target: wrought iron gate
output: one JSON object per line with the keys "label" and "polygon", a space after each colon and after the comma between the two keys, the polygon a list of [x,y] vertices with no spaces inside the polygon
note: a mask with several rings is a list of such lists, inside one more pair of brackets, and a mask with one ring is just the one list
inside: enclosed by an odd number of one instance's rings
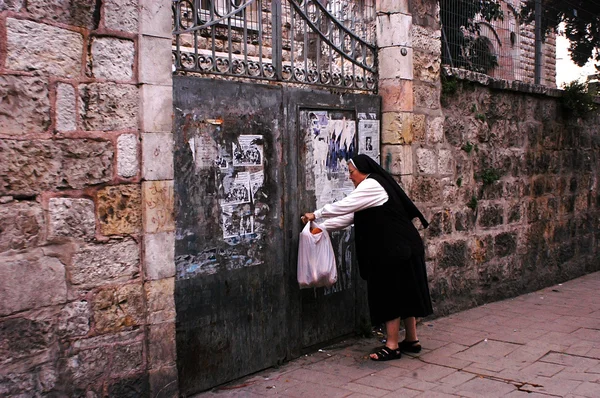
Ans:
{"label": "wrought iron gate", "polygon": [[173,53],[175,69],[181,73],[218,74],[228,76],[322,86],[345,90],[376,92],[377,88],[375,33],[375,9],[374,0],[173,0],[173,6],[175,39]]}

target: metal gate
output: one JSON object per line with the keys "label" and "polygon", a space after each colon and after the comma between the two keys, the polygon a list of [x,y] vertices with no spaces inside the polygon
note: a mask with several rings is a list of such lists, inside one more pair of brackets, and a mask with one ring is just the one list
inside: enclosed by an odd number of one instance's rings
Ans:
{"label": "metal gate", "polygon": [[[339,282],[331,288],[299,290],[296,278],[296,263],[301,212],[312,210],[327,197],[324,190],[315,189],[315,183],[322,185],[326,180],[339,196],[347,191],[346,158],[373,145],[373,154],[378,150],[380,97],[350,94],[336,95],[320,91],[188,77],[174,77],[175,134],[176,256],[177,356],[181,394],[186,396],[299,356],[307,349],[353,332],[367,321],[363,288],[358,278],[352,250],[351,230],[336,233],[333,238],[338,264]],[[332,160],[316,170],[313,161],[324,156]],[[331,150],[324,149],[324,141],[331,143]]]}

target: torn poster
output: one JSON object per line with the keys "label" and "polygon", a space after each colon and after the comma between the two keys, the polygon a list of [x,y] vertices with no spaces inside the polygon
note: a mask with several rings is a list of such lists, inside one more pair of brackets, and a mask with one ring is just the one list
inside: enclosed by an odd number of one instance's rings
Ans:
{"label": "torn poster", "polygon": [[250,202],[250,176],[249,172],[239,172],[234,176],[226,175],[223,179],[223,198],[221,201],[222,206],[228,205],[248,203]]}
{"label": "torn poster", "polygon": [[201,123],[196,130],[194,136],[187,141],[190,148],[195,166],[196,171],[210,167],[214,165],[215,160],[218,156],[219,152],[217,143],[212,136],[219,131],[222,127],[211,124]]}
{"label": "torn poster", "polygon": [[358,124],[359,146],[359,154],[365,154],[377,161],[379,161],[379,147],[380,145],[379,120],[359,120]]}
{"label": "torn poster", "polygon": [[262,187],[264,183],[264,171],[262,170],[254,173],[250,173],[249,177],[250,181],[251,195],[254,201],[258,200],[258,196],[257,195],[259,191]]}
{"label": "torn poster", "polygon": [[243,208],[239,208],[235,206],[224,206],[222,210],[222,216],[223,238],[231,238],[254,233],[254,217],[251,211]]}
{"label": "torn poster", "polygon": [[260,166],[263,162],[263,139],[262,135],[240,135],[237,140],[237,142],[233,142],[232,146],[233,152],[233,166]]}

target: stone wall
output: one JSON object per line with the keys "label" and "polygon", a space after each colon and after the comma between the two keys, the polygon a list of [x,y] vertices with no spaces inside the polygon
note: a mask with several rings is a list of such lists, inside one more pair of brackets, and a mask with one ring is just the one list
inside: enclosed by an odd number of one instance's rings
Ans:
{"label": "stone wall", "polygon": [[0,396],[176,396],[177,386],[174,343],[172,178],[171,101],[171,22],[170,1],[130,0],[76,1],[18,0],[0,2],[0,304]]}

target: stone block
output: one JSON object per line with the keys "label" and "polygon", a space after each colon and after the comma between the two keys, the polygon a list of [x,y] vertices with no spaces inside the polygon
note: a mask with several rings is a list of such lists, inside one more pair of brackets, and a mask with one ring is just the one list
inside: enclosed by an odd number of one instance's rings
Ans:
{"label": "stone block", "polygon": [[378,57],[379,61],[379,75],[381,79],[402,79],[413,80],[413,50],[409,47],[387,47],[385,48],[379,49]]}
{"label": "stone block", "polygon": [[76,131],[76,103],[75,90],[73,86],[69,84],[58,83],[56,89],[56,130],[60,132]]}
{"label": "stone block", "polygon": [[137,131],[138,125],[139,93],[136,85],[108,83],[91,83],[79,85],[80,101],[80,120],[83,129],[100,131],[132,129]]}
{"label": "stone block", "polygon": [[174,255],[175,237],[173,232],[164,232],[153,234],[144,234],[144,260],[146,279],[153,280],[171,277],[175,275]]}
{"label": "stone block", "polygon": [[398,13],[389,13],[387,14],[379,14],[377,17],[377,45],[379,48],[395,46],[412,47],[412,17],[409,15]]}
{"label": "stone block", "polygon": [[[135,48],[134,41],[109,37],[94,37],[92,39],[90,59],[89,63],[91,66],[91,76],[95,78],[122,81],[128,81],[133,79],[133,68],[135,61]],[[157,57],[161,54],[155,54]]]}
{"label": "stone block", "polygon": [[21,250],[36,246],[44,241],[45,237],[44,231],[45,227],[43,212],[41,205],[35,202],[26,202],[11,202],[4,204],[0,204],[0,252],[11,250]]}
{"label": "stone block", "polygon": [[143,342],[134,342],[124,345],[120,345],[112,347],[113,353],[113,357],[111,363],[111,374],[116,375],[120,375],[129,374],[141,371],[143,368]]}
{"label": "stone block", "polygon": [[[28,366],[34,366],[46,360],[44,357],[53,347],[56,324],[56,313],[51,310],[46,309],[38,311],[34,311],[22,314],[20,316],[7,318],[0,320],[0,366],[4,366],[8,367],[12,364],[24,358],[29,358]],[[35,359],[34,356],[39,356],[39,359]]]}
{"label": "stone block", "polygon": [[142,222],[141,216],[142,212],[142,202],[140,185],[118,185],[105,187],[97,192],[97,215],[101,233],[104,235],[138,234],[141,230]]}
{"label": "stone block", "polygon": [[81,389],[84,389],[96,382],[99,379],[104,377],[109,374],[110,366],[110,351],[103,347],[99,347],[88,350],[81,351],[76,354],[66,358],[63,371],[70,375],[70,379],[74,386]]}
{"label": "stone block", "polygon": [[56,257],[45,256],[42,249],[37,249],[30,252],[0,255],[0,288],[3,298],[0,302],[0,316],[33,308],[66,303],[67,295],[65,265]]}
{"label": "stone block", "polygon": [[85,245],[79,248],[74,255],[72,263],[68,268],[70,276],[70,280],[73,285],[80,285],[84,288],[91,288],[103,285],[124,282],[137,277],[139,274],[139,248],[137,243],[130,239],[122,241],[99,244],[91,244]]}
{"label": "stone block", "polygon": [[172,86],[165,86],[149,85],[147,84],[142,86],[142,100],[143,130],[146,132],[172,132],[172,120],[173,108],[172,103],[173,99]]}
{"label": "stone block", "polygon": [[26,134],[44,133],[50,126],[50,107],[49,94],[47,83],[38,77],[13,76],[6,75],[0,77],[0,96],[3,100],[0,103],[0,114],[4,116],[0,118],[0,132],[4,135],[20,137]]}
{"label": "stone block", "polygon": [[471,210],[466,210],[464,211],[456,212],[454,217],[455,221],[455,230],[459,232],[464,232],[472,230],[475,224],[475,213]]}
{"label": "stone block", "polygon": [[174,202],[173,181],[146,181],[142,183],[143,217],[144,232],[148,233],[152,233],[173,231],[175,227],[174,222]]}
{"label": "stone block", "polygon": [[405,113],[387,112],[382,114],[382,133],[381,138],[383,144],[398,144],[402,145],[407,144],[411,144],[413,140],[413,113]]}
{"label": "stone block", "polygon": [[[0,392],[6,397],[32,397],[36,396],[37,388],[35,373],[29,372],[27,373],[23,373],[17,374],[13,373],[7,374],[0,374]],[[0,1],[0,11],[1,9],[1,3]]]}
{"label": "stone block", "polygon": [[414,171],[413,167],[413,152],[410,145],[385,145],[383,152],[385,153],[384,160],[385,167],[392,175],[412,175]]}
{"label": "stone block", "polygon": [[6,10],[15,12],[19,12],[24,6],[24,0],[0,0],[0,11],[4,11]]}
{"label": "stone block", "polygon": [[140,49],[139,63],[140,67],[139,72],[139,82],[144,83],[163,85],[172,85],[172,38],[159,38],[147,36],[142,36],[139,43]]}
{"label": "stone block", "polygon": [[440,149],[438,153],[438,168],[437,166],[438,172],[442,175],[454,175],[455,171],[453,152],[449,150]]}
{"label": "stone block", "polygon": [[90,199],[76,198],[51,198],[48,205],[49,217],[49,238],[65,237],[91,239],[95,238],[95,226],[94,203]]}
{"label": "stone block", "polygon": [[425,134],[426,116],[423,114],[413,114],[412,130],[413,132],[413,142],[418,142],[423,143],[425,140]]}
{"label": "stone block", "polygon": [[438,158],[436,151],[430,149],[424,148],[419,148],[416,150],[417,166],[419,172],[426,175],[430,175],[437,174]]}
{"label": "stone block", "polygon": [[494,247],[495,255],[499,257],[504,257],[516,253],[517,245],[517,234],[512,232],[505,232],[507,233],[502,233],[496,236],[494,242]]}
{"label": "stone block", "polygon": [[150,369],[154,369],[163,366],[175,364],[176,355],[175,338],[175,322],[168,322],[149,326],[148,342],[148,361]]}
{"label": "stone block", "polygon": [[492,227],[497,226],[503,224],[504,220],[503,211],[503,207],[497,204],[483,205],[479,210],[479,225],[483,227]]}
{"label": "stone block", "polygon": [[121,134],[117,140],[117,171],[119,176],[127,178],[136,176],[139,171],[138,148],[138,137],[133,134]]}
{"label": "stone block", "polygon": [[420,51],[414,49],[413,56],[413,62],[416,75],[414,76],[415,80],[425,81],[434,84],[440,80],[441,60],[440,55],[434,55]]}
{"label": "stone block", "polygon": [[415,84],[413,88],[414,90],[414,103],[415,109],[430,110],[435,110],[440,109],[440,89],[434,85],[420,84],[419,85]]}
{"label": "stone block", "polygon": [[379,79],[379,93],[382,98],[382,112],[413,112],[413,83],[411,80],[391,79]]}
{"label": "stone block", "polygon": [[172,2],[169,0],[140,0],[141,11],[140,32],[144,35],[172,39],[172,13],[171,8]]}
{"label": "stone block", "polygon": [[412,48],[417,51],[434,55],[441,55],[441,29],[432,30],[420,25],[412,24]]}
{"label": "stone block", "polygon": [[142,373],[132,374],[128,374],[127,377],[114,379],[109,382],[107,389],[109,397],[150,397],[149,375],[146,371]]}
{"label": "stone block", "polygon": [[376,0],[376,8],[378,12],[385,13],[400,13],[409,14],[409,0]]}
{"label": "stone block", "polygon": [[59,189],[78,189],[108,181],[112,179],[112,162],[114,151],[111,141],[99,141],[84,139],[76,140],[69,139],[65,140],[38,140],[32,141],[0,140],[0,158],[6,159],[0,163],[0,195],[22,195],[31,196],[43,191],[51,191]]}
{"label": "stone block", "polygon": [[104,23],[105,27],[112,30],[116,30],[134,33],[138,33],[139,17],[138,0],[103,0],[104,10]]}
{"label": "stone block", "polygon": [[173,160],[174,146],[172,133],[142,133],[142,177],[146,180],[168,180],[173,179],[174,175],[173,164]]}
{"label": "stone block", "polygon": [[58,23],[85,28],[90,30],[97,29],[98,25],[94,18],[95,13],[99,14],[100,10],[96,9],[98,2],[95,0],[76,0],[72,1],[56,0],[27,0],[27,11],[32,14],[35,20],[50,20]]}
{"label": "stone block", "polygon": [[178,384],[178,373],[176,365],[164,366],[159,368],[153,369],[149,371],[150,389],[150,396],[154,397],[169,398],[176,398],[179,396],[178,391],[179,391]]}
{"label": "stone block", "polygon": [[40,73],[60,77],[75,78],[80,77],[82,66],[81,58],[83,53],[83,36],[79,33],[48,25],[25,20],[8,18],[6,22],[6,55],[5,68],[14,70],[31,72],[36,71]]}
{"label": "stone block", "polygon": [[427,119],[426,134],[426,138],[427,142],[431,144],[435,144],[443,142],[444,136],[444,117],[429,117]]}
{"label": "stone block", "polygon": [[95,293],[92,300],[92,306],[95,325],[95,332],[100,334],[104,333],[121,331],[128,328],[139,326],[144,324],[144,318],[145,308],[142,288],[141,284],[136,283],[114,287],[107,287],[100,290]]}
{"label": "stone block", "polygon": [[467,263],[468,245],[466,241],[460,240],[459,241],[445,242],[443,243],[439,253],[438,266],[442,269],[447,269],[457,267],[465,267]]}
{"label": "stone block", "polygon": [[441,202],[442,198],[442,194],[443,188],[440,179],[436,177],[422,176],[417,176],[413,181],[410,191],[412,196],[413,201],[420,202]]}
{"label": "stone block", "polygon": [[75,301],[69,303],[62,308],[59,315],[58,326],[58,334],[63,337],[86,336],[90,329],[91,319],[91,312],[87,301]]}
{"label": "stone block", "polygon": [[152,281],[145,283],[144,288],[145,288],[146,296],[148,318],[147,322],[150,324],[157,324],[167,322],[175,322],[175,318],[176,314],[175,310],[174,293],[174,288],[175,282],[173,277],[171,278],[167,278],[156,281]]}

